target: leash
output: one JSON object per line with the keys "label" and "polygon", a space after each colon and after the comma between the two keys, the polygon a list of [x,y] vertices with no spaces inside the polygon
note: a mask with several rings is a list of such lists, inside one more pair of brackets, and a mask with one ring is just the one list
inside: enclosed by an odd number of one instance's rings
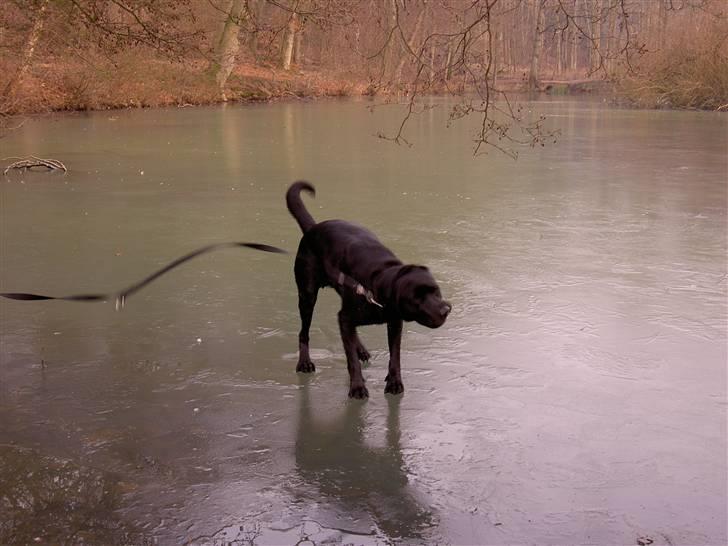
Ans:
{"label": "leash", "polygon": [[354,279],[339,271],[337,282],[340,286],[344,286],[354,291],[357,295],[364,296],[367,302],[380,308],[384,308],[384,306],[375,300],[374,297],[373,292],[365,287]]}
{"label": "leash", "polygon": [[189,253],[177,259],[138,282],[117,293],[107,294],[85,294],[56,297],[29,293],[0,293],[0,296],[10,299],[27,301],[48,300],[59,300],[89,302],[115,300],[115,306],[116,310],[122,309],[129,297],[162,275],[182,264],[198,256],[221,248],[244,247],[265,252],[287,254],[287,251],[270,245],[244,242],[228,242],[209,245]]}
{"label": "leash", "polygon": [[[81,294],[65,296],[52,296],[29,293],[0,293],[3,298],[26,301],[57,300],[87,302],[93,302],[114,300],[116,311],[123,309],[129,297],[167,272],[192,259],[206,253],[223,248],[240,247],[250,248],[255,250],[272,253],[287,254],[287,251],[274,246],[259,243],[237,242],[228,242],[208,245],[191,252],[175,260],[136,283],[116,293],[102,294]],[[339,271],[337,281],[339,285],[349,288],[356,294],[365,298],[367,302],[380,308],[385,307],[374,298],[373,292],[351,277]]]}

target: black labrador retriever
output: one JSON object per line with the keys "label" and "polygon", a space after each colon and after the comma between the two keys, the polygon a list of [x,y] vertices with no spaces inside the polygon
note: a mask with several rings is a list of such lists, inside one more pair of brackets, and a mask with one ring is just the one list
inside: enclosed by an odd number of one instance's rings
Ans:
{"label": "black labrador retriever", "polygon": [[370,232],[364,228],[342,220],[330,220],[317,223],[306,209],[299,194],[304,190],[315,196],[315,188],[303,180],[291,185],[286,194],[287,207],[303,231],[295,262],[295,277],[298,289],[301,326],[299,337],[299,359],[295,371],[309,373],[316,370],[309,354],[309,331],[319,288],[332,286],[342,298],[342,308],[337,315],[350,377],[349,397],[362,399],[369,397],[359,361],[368,361],[370,356],[358,337],[356,326],[387,323],[390,356],[384,393],[399,394],[404,391],[400,368],[400,349],[403,321],[415,321],[432,329],[443,325],[451,309],[450,304],[443,300],[437,283],[426,267],[417,265],[405,265]]}

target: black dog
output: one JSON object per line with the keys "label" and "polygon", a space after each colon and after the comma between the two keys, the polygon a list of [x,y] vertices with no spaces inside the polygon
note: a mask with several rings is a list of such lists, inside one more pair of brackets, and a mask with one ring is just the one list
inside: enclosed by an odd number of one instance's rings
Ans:
{"label": "black dog", "polygon": [[300,226],[303,232],[295,262],[295,275],[299,296],[299,308],[302,325],[299,337],[299,359],[295,371],[307,373],[315,371],[315,366],[309,357],[309,330],[319,288],[331,285],[342,298],[342,306],[338,319],[350,377],[349,398],[368,398],[368,393],[361,370],[361,361],[367,361],[371,357],[357,336],[356,326],[387,323],[390,358],[386,380],[385,393],[398,394],[403,392],[400,367],[400,349],[403,321],[414,321],[431,328],[437,328],[443,324],[451,309],[451,305],[442,299],[438,285],[426,267],[415,265],[405,265],[369,231],[359,226],[340,220],[329,220],[317,224],[304,206],[300,196],[302,190],[315,194],[314,186],[300,180],[290,187],[286,195],[287,207]]}

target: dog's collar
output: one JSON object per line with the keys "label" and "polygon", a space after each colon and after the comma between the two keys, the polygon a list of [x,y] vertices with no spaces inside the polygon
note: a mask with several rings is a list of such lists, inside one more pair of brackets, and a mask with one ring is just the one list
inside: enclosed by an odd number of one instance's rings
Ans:
{"label": "dog's collar", "polygon": [[365,287],[354,279],[339,271],[337,282],[341,286],[346,286],[353,290],[357,295],[364,296],[367,302],[381,308],[385,307],[375,300],[374,297],[373,292]]}

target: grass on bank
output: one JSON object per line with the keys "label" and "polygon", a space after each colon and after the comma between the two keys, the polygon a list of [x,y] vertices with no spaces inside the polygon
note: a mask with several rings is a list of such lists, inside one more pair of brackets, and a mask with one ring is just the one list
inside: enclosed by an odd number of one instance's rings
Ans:
{"label": "grass on bank", "polygon": [[667,108],[724,111],[728,110],[728,22],[700,33],[695,29],[674,37],[670,44],[661,50],[646,53],[639,61],[634,72],[622,74],[618,79],[617,91],[635,106],[645,108]]}

